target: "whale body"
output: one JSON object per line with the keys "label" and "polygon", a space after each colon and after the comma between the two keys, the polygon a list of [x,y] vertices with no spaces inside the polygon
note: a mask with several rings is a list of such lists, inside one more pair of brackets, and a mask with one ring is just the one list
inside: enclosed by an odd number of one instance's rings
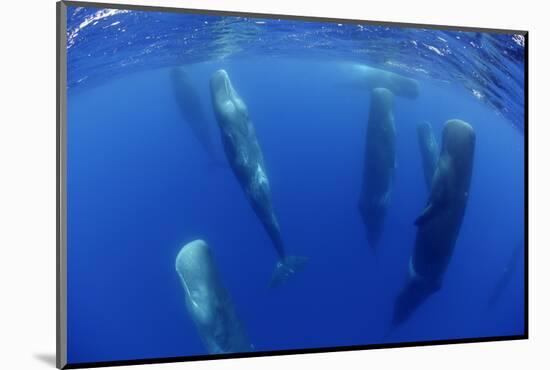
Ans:
{"label": "whale body", "polygon": [[225,153],[230,166],[254,211],[264,227],[271,240],[277,254],[278,260],[271,282],[272,287],[286,280],[306,263],[306,257],[287,256],[281,234],[279,224],[272,205],[270,182],[267,175],[262,151],[256,135],[254,126],[249,116],[248,109],[245,103],[233,87],[228,74],[224,69],[215,72],[210,78],[210,88],[213,107],[220,131]]}
{"label": "whale body", "polygon": [[187,312],[194,323],[206,349],[211,354],[216,354],[242,352],[249,352],[254,349],[247,337],[243,326],[237,314],[228,292],[223,285],[207,244],[202,240],[194,240],[183,247],[178,254],[176,260],[176,269],[184,289]]}
{"label": "whale body", "polygon": [[170,78],[178,107],[184,119],[194,136],[203,148],[212,164],[221,164],[217,157],[211,129],[203,108],[203,104],[198,91],[183,66],[178,67],[173,67],[170,71]]}
{"label": "whale body", "polygon": [[386,88],[377,88],[372,91],[366,138],[366,146],[364,158],[363,178],[359,203],[359,210],[366,228],[368,242],[372,248],[375,248],[380,238],[391,196],[391,190],[395,165],[395,129],[393,113],[393,93]]}
{"label": "whale body", "polygon": [[421,156],[425,180],[428,191],[431,189],[432,181],[437,164],[439,153],[438,145],[432,128],[429,122],[424,121],[417,124],[417,133]]}
{"label": "whale body", "polygon": [[343,64],[345,70],[344,74],[350,76],[351,79],[344,84],[349,86],[365,88],[369,90],[372,90],[376,88],[385,88],[391,91],[394,95],[409,99],[416,99],[419,94],[419,83],[414,79],[402,76],[396,73],[377,68],[371,67],[363,64],[353,63]]}
{"label": "whale body", "polygon": [[475,132],[469,124],[463,121],[455,119],[446,122],[443,130],[441,151],[433,178],[430,195],[426,207],[415,222],[417,229],[416,238],[413,253],[409,262],[409,271],[407,283],[398,296],[395,305],[393,317],[393,327],[407,320],[414,311],[432,294],[438,291],[441,287],[443,277],[453,253],[456,240],[460,230],[468,199],[473,165],[475,142]]}

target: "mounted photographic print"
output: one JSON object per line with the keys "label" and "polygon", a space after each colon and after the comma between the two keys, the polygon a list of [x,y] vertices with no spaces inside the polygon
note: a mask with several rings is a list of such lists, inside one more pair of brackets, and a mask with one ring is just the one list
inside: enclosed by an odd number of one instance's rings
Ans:
{"label": "mounted photographic print", "polygon": [[57,366],[67,368],[213,359],[527,338],[527,31],[518,31],[275,15],[65,1],[58,3],[58,135]]}

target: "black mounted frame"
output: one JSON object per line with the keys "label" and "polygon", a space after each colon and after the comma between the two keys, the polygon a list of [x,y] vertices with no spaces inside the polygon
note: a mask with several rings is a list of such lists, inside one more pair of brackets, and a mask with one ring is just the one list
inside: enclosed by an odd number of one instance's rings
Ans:
{"label": "black mounted frame", "polygon": [[[441,25],[330,18],[274,14],[253,13],[212,10],[102,3],[78,1],[61,1],[56,4],[57,23],[56,28],[57,55],[56,72],[56,123],[57,127],[56,144],[56,243],[56,366],[60,369],[68,369],[147,364],[167,363],[189,361],[241,358],[314,353],[351,351],[358,350],[452,344],[489,342],[511,340],[528,339],[528,315],[529,311],[528,288],[529,268],[528,253],[529,247],[528,238],[528,157],[529,153],[528,140],[528,31],[522,30],[498,29]],[[233,16],[340,23],[362,23],[373,25],[428,29],[515,34],[523,35],[525,39],[524,88],[524,182],[525,187],[524,200],[524,334],[520,335],[441,340],[419,341],[318,348],[263,351],[243,353],[220,354],[144,359],[108,361],[71,364],[67,362],[67,280],[66,257],[67,253],[66,232],[67,217],[66,212],[66,172],[67,146],[66,93],[67,71],[66,9],[69,6],[74,6],[117,9],[226,16]]]}

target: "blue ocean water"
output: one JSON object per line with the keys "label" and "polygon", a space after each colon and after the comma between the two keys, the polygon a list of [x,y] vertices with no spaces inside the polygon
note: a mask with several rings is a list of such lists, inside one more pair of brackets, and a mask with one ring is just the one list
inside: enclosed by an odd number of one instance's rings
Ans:
{"label": "blue ocean water", "polygon": [[[524,237],[523,37],[518,36],[327,23],[119,11],[90,8],[68,8],[68,356],[71,363],[154,358],[207,354],[185,306],[184,293],[173,263],[182,245],[198,238],[207,241],[223,281],[256,351],[296,349],[524,334],[524,264],[522,252],[515,263],[509,263]],[[416,130],[417,122],[429,120],[439,141],[445,120],[459,118],[472,124],[477,136],[469,201],[454,252],[440,291],[431,296],[405,323],[387,335],[396,297],[405,282],[417,228],[412,223],[424,208],[428,194],[424,180]],[[276,214],[288,252],[311,258],[308,265],[279,288],[267,287],[277,258],[271,243],[228,166],[213,166],[179,109],[170,77],[171,67],[183,65],[197,89],[219,160],[225,161],[218,125],[212,111],[208,81],[213,72],[224,67],[247,106],[265,159]],[[414,100],[395,97],[396,153],[397,162],[390,203],[377,256],[369,247],[357,205],[360,193],[370,97],[367,89],[341,87],[338,82],[348,78],[341,62],[362,63],[413,78],[419,81],[420,95]],[[499,283],[508,270],[511,275],[504,285]],[[502,292],[489,304],[496,288]]]}

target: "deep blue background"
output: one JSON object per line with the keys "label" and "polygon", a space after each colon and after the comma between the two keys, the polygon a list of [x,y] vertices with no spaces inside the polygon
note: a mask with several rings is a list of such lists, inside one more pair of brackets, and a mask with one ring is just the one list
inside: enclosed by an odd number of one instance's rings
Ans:
{"label": "deep blue background", "polygon": [[[523,238],[523,135],[463,91],[422,81],[420,98],[414,101],[395,98],[397,164],[392,200],[377,260],[371,253],[357,209],[369,100],[368,92],[331,86],[330,65],[282,61],[257,60],[223,64],[250,110],[265,157],[273,191],[273,200],[289,252],[312,257],[307,268],[279,289],[270,290],[267,286],[276,259],[271,244],[229,169],[209,167],[207,157],[182,118],[173,96],[167,69],[132,75],[69,98],[68,206],[68,265],[69,361],[74,362],[190,355],[205,353],[184,306],[183,293],[173,263],[180,246],[196,238],[206,239],[256,350],[287,349],[380,343],[389,322],[396,294],[404,282],[415,233],[412,221],[420,212],[427,197],[414,125],[423,118],[431,121],[439,139],[443,121],[458,117],[471,123],[477,131],[477,145],[470,200],[459,239],[441,291],[429,299],[406,324],[386,340],[408,341],[519,334],[523,333],[523,271],[520,267],[495,308],[487,309],[488,298],[515,246]],[[211,63],[188,68],[203,95],[205,107],[210,107],[207,78],[220,64]],[[206,110],[221,157],[222,152],[215,120],[210,110]]]}
{"label": "deep blue background", "polygon": [[[395,99],[397,165],[392,198],[377,258],[371,253],[357,208],[370,97],[368,91],[337,87],[335,83],[349,76],[330,59],[323,60],[264,57],[218,59],[188,66],[188,71],[199,90],[220,158],[224,158],[217,126],[211,108],[207,80],[216,69],[224,67],[247,105],[262,147],[273,192],[273,201],[288,252],[312,258],[307,268],[278,289],[267,288],[276,259],[272,245],[229,168],[213,168],[177,107],[167,69],[147,69],[124,73],[83,89],[68,89],[68,353],[69,363],[193,355],[205,353],[193,324],[186,312],[182,288],[173,263],[182,245],[198,237],[206,240],[256,350],[292,349],[394,342],[523,334],[523,257],[495,307],[489,308],[487,302],[517,243],[523,242],[524,150],[522,132],[459,84],[419,78],[421,91],[418,100]],[[384,339],[397,293],[404,284],[415,234],[414,220],[422,210],[427,197],[416,134],[416,124],[423,119],[431,122],[439,140],[444,121],[453,118],[464,119],[476,129],[477,139],[470,198],[460,235],[441,290],[430,298],[403,326]]]}

